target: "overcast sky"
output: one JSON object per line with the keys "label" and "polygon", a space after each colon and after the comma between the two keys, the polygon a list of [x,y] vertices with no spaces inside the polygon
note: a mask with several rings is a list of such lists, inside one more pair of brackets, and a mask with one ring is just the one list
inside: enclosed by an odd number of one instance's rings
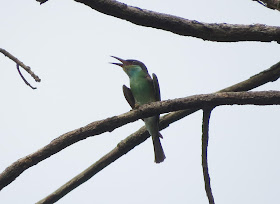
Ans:
{"label": "overcast sky", "polygon": [[[200,39],[180,36],[166,31],[138,26],[128,22],[99,13],[84,5],[68,0],[50,0],[41,6],[34,0],[0,0],[0,46],[13,54],[30,67],[42,79],[42,83],[37,83],[23,71],[28,81],[39,89],[33,91],[20,79],[14,62],[0,54],[0,79],[1,95],[0,118],[0,172],[15,161],[41,148],[63,133],[73,130],[94,121],[127,112],[131,109],[123,97],[122,84],[128,85],[128,76],[118,67],[108,63],[116,61],[109,56],[113,55],[126,59],[136,59],[145,63],[151,73],[156,73],[159,79],[163,100],[214,92],[244,80],[268,68],[279,61],[280,46],[276,43],[245,42],[231,43],[220,43],[204,41]],[[204,204],[208,202],[204,188],[201,161],[201,128],[202,112],[200,111],[170,126],[161,132],[164,138],[162,144],[167,158],[162,164],[155,164],[152,143],[150,138],[60,200],[58,204],[92,203],[103,204],[113,203],[134,204],[146,203],[175,204],[188,203]],[[213,193],[217,204],[280,203],[279,190],[280,176],[279,151],[279,107],[239,106],[227,106],[214,109],[210,123],[209,166]],[[0,203],[34,203],[51,193],[112,149],[122,140],[144,125],[140,120],[134,123],[128,124],[112,132],[89,138],[69,147],[27,170],[12,183],[0,192]],[[268,9],[251,0],[180,1],[154,0],[131,0],[125,2],[145,9],[176,15],[188,19],[210,23],[261,24],[280,26],[280,12]],[[263,85],[256,90],[279,90],[280,81]]]}

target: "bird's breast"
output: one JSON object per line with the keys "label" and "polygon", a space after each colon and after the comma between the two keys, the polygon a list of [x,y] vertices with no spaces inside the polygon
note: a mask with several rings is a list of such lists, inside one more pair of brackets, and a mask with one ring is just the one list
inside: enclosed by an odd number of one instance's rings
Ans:
{"label": "bird's breast", "polygon": [[145,78],[136,78],[130,80],[130,86],[131,90],[137,104],[141,105],[156,101],[155,99],[155,95],[153,85],[153,83]]}

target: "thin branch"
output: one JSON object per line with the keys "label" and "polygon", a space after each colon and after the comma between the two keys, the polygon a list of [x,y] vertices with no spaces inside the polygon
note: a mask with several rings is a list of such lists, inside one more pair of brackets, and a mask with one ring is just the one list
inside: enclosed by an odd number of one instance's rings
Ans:
{"label": "thin branch", "polygon": [[[141,116],[148,117],[155,114],[167,112],[184,108],[201,109],[223,105],[249,105],[247,104],[256,105],[280,105],[280,91],[265,91],[261,92],[230,92],[210,94],[200,95],[193,96],[184,98],[152,103],[148,105],[144,105],[138,108],[141,110],[134,110],[127,113],[137,114],[138,111],[140,111]],[[54,203],[71,191],[80,185],[88,180],[93,176],[119,158],[125,154],[136,146],[145,141],[149,136],[144,127],[142,128],[119,143],[115,148],[100,159],[95,163],[69,181],[53,193],[44,198],[36,204],[50,203]],[[203,152],[207,151],[204,147]],[[202,145],[205,147],[205,141]],[[159,128],[162,128],[161,123]],[[163,119],[163,121],[167,119]]]}
{"label": "thin branch", "polygon": [[125,20],[137,25],[165,30],[177,34],[184,36],[189,36],[211,41],[224,42],[253,41],[270,42],[275,41],[280,43],[280,27],[272,26],[267,26],[263,24],[246,25],[236,24],[227,24],[223,23],[219,24],[213,23],[204,23],[193,20],[190,20],[175,16],[134,7],[117,1],[111,0],[74,0],[84,4],[99,12]]}
{"label": "thin branch", "polygon": [[22,67],[23,69],[33,77],[36,82],[40,82],[41,80],[38,76],[34,74],[29,66],[27,66],[22,62],[14,56],[7,51],[1,48],[0,47],[0,52],[5,55],[5,56],[9,58],[13,61],[18,65]]}
{"label": "thin branch", "polygon": [[150,137],[150,136],[146,130],[146,129],[143,125],[143,127],[139,129],[139,130],[132,134],[122,141],[112,150],[97,161],[89,167],[79,174],[65,184],[59,188],[54,192],[38,202],[35,204],[43,204],[54,203],[80,185],[88,180],[99,172],[106,167],[122,156],[124,155],[135,147],[143,142]]}
{"label": "thin branch", "polygon": [[[92,124],[89,124],[87,129],[87,126],[81,128],[64,134],[54,140],[49,144],[33,153],[26,156],[20,159],[12,164],[3,171],[0,175],[0,190],[9,184],[13,181],[23,172],[27,169],[33,166],[74,143],[87,138],[90,133],[86,131],[90,126]],[[262,85],[267,82],[274,81],[280,77],[280,62],[270,68],[254,76],[249,79],[228,88],[220,91],[221,93],[225,90],[228,92],[242,91],[246,91],[257,87]],[[197,109],[186,109],[188,110],[179,111],[172,113],[170,113],[162,117],[160,125],[160,128],[163,129],[167,127],[172,123],[185,117],[197,111]],[[101,134],[100,130],[96,131],[96,135]],[[103,123],[104,128],[106,129],[106,123]],[[107,129],[113,131],[112,127]],[[95,122],[95,124],[99,122]],[[92,136],[95,134],[91,134]]]}
{"label": "thin branch", "polygon": [[207,158],[208,150],[209,131],[209,125],[210,117],[212,109],[208,108],[205,108],[203,111],[203,115],[202,134],[202,164],[204,180],[205,185],[205,189],[209,202],[209,204],[215,204],[214,199],[214,197],[212,193],[210,179],[208,167],[208,156]]}
{"label": "thin branch", "polygon": [[249,79],[234,85],[224,89],[223,89],[218,92],[228,92],[235,91],[233,92],[247,91],[251,90],[265,84],[269,82],[273,82],[279,79],[280,75],[280,62],[277,63],[268,69],[261,72],[249,78]]}

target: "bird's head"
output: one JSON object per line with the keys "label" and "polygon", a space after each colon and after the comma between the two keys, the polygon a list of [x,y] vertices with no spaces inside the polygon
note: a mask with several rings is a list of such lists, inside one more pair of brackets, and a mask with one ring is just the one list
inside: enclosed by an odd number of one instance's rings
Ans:
{"label": "bird's head", "polygon": [[143,72],[146,74],[148,74],[148,71],[145,65],[141,62],[140,61],[131,59],[125,60],[122,59],[114,56],[111,56],[114,58],[120,61],[122,63],[111,63],[119,66],[123,68],[123,69],[127,74],[130,77],[134,74],[136,73]]}

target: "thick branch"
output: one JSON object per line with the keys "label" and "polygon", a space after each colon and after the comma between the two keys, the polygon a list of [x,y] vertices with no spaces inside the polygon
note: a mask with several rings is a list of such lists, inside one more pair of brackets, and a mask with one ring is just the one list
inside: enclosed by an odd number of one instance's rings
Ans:
{"label": "thick branch", "polygon": [[160,29],[172,32],[179,35],[195,37],[205,40],[221,42],[253,41],[269,42],[276,41],[280,44],[280,27],[268,26],[261,24],[248,25],[228,24],[223,23],[221,24],[216,24],[202,23],[194,20],[190,20],[175,16],[134,7],[117,1],[109,0],[74,0],[78,2],[85,4],[93,9],[105,14],[129,21],[130,22],[138,25]]}
{"label": "thick branch", "polygon": [[0,52],[4,54],[5,56],[9,58],[13,61],[18,65],[20,66],[28,73],[33,77],[36,82],[40,82],[41,80],[38,76],[34,74],[29,66],[27,66],[22,62],[14,56],[7,51],[1,48],[0,47]]}
{"label": "thick branch", "polygon": [[[85,132],[86,128],[80,128],[80,129],[69,132],[59,137],[46,146],[31,154],[18,160],[8,167],[5,171],[0,174],[0,190],[6,186],[18,177],[23,171],[56,153],[60,151],[70,145],[81,140],[86,138]],[[225,90],[228,92],[242,91],[246,91],[250,89],[255,88],[263,84],[268,82],[273,81],[280,77],[280,62],[270,68],[254,76],[249,79],[221,91],[221,92]],[[185,117],[190,114],[197,111],[197,109],[186,109],[188,110],[179,111],[172,113],[163,116],[160,125],[161,129],[168,127],[172,123]]]}
{"label": "thick branch", "polygon": [[[200,109],[218,106],[221,105],[232,105],[236,104],[241,105],[280,105],[280,91],[266,91],[262,92],[237,92],[229,93],[231,92],[200,95],[199,95],[178,99],[164,101],[142,106],[138,110],[134,110],[129,113],[137,115],[139,111],[142,116],[146,117],[158,113],[162,113],[183,108],[187,108]],[[144,127],[142,128],[121,142],[111,151],[81,173],[76,176],[54,192],[36,204],[50,203],[54,203],[71,191],[88,180],[93,176],[139,144],[145,141],[149,136]],[[162,123],[167,122],[168,118],[165,118],[161,120],[160,128],[162,129]],[[204,140],[203,147],[204,146],[203,153],[208,150],[204,148],[206,144]],[[208,197],[210,185],[206,188]],[[204,162],[207,161],[207,156],[204,155]],[[204,174],[208,172],[203,168]],[[203,162],[203,167],[206,165]],[[205,131],[204,133],[204,138],[205,140]],[[208,174],[209,183],[210,179]],[[209,121],[210,114],[208,118]]]}
{"label": "thick branch", "polygon": [[[122,19],[126,20],[137,25],[165,30],[184,36],[189,36],[211,41],[224,42],[253,41],[270,42],[275,41],[280,43],[280,28],[273,26],[267,26],[263,24],[246,25],[234,24],[212,24],[199,22],[194,20],[190,20],[171,15],[160,13],[131,6],[117,1],[111,0],[74,0],[84,4],[102,13]],[[43,3],[47,0],[36,0]]]}

